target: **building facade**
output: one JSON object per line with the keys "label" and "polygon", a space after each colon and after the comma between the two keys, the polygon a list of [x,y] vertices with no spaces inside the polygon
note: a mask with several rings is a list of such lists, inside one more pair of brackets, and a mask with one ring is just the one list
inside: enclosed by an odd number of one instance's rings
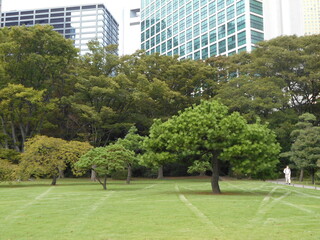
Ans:
{"label": "building facade", "polygon": [[47,24],[52,25],[55,31],[61,33],[65,38],[73,40],[76,48],[80,49],[80,54],[84,54],[88,52],[87,43],[94,39],[98,40],[103,46],[114,44],[118,44],[118,33],[119,25],[103,4],[94,4],[92,5],[72,6],[31,10],[27,10],[4,12],[1,15],[1,27],[22,26],[22,25],[31,26],[38,24]]}
{"label": "building facade", "polygon": [[205,59],[212,56],[219,55],[231,55],[243,51],[251,51],[254,46],[254,44],[264,39],[263,12],[263,7],[262,0],[142,0],[141,13],[141,49],[145,49],[148,55],[156,52],[167,55],[179,55],[181,59],[187,58],[196,59]]}
{"label": "building facade", "polygon": [[320,0],[303,0],[303,8],[304,28],[304,35],[320,34]]}
{"label": "building facade", "polygon": [[136,51],[140,49],[140,16],[141,4],[141,0],[126,0],[123,6],[122,11],[122,18],[120,21],[120,30],[119,37],[120,35],[119,44],[120,42],[119,49],[120,55],[125,55],[132,54]]}

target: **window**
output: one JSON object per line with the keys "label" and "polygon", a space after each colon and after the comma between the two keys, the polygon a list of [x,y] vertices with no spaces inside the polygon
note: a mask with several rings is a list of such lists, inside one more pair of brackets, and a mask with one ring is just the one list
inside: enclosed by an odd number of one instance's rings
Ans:
{"label": "window", "polygon": [[200,33],[200,26],[201,25],[198,24],[194,25],[193,34],[194,37],[197,37]]}
{"label": "window", "polygon": [[218,30],[218,39],[221,39],[225,37],[225,25],[223,25],[219,27]]}
{"label": "window", "polygon": [[193,11],[195,11],[195,10],[199,9],[199,0],[193,0]]}
{"label": "window", "polygon": [[179,55],[179,49],[177,48],[176,47],[173,51],[174,56],[175,55]]}
{"label": "window", "polygon": [[216,1],[212,1],[214,2],[209,3],[209,15],[213,15],[212,14],[216,13]]}
{"label": "window", "polygon": [[186,28],[188,28],[192,26],[192,15],[189,15],[186,19]]}
{"label": "window", "polygon": [[204,6],[207,2],[209,0],[201,0],[201,3],[200,1],[201,6]]}
{"label": "window", "polygon": [[251,30],[253,31],[251,31],[251,35],[252,43],[256,44],[255,43],[265,40],[264,39],[264,34],[256,31]]}
{"label": "window", "polygon": [[237,29],[238,31],[242,29],[244,29],[246,24],[245,23],[245,16],[244,15],[240,17],[237,19]]}
{"label": "window", "polygon": [[235,48],[236,46],[236,39],[235,35],[233,36],[232,36],[228,38],[228,50],[231,50]]}
{"label": "window", "polygon": [[191,39],[192,37],[192,28],[188,28],[190,29],[187,29],[186,34],[186,39],[187,41]]}
{"label": "window", "polygon": [[161,53],[165,53],[166,51],[166,42],[165,42],[161,44]]}
{"label": "window", "polygon": [[172,48],[172,39],[169,39],[167,42],[167,50],[171,50]]}
{"label": "window", "polygon": [[225,22],[225,13],[226,12],[222,11],[218,13],[218,25],[219,25]]}
{"label": "window", "polygon": [[238,46],[240,46],[246,44],[246,36],[245,31],[238,33],[237,37],[238,39]]}
{"label": "window", "polygon": [[194,60],[199,60],[200,58],[200,51],[198,51],[194,53]]}
{"label": "window", "polygon": [[186,48],[186,53],[188,54],[192,52],[192,41],[188,42],[187,41]]}
{"label": "window", "polygon": [[220,10],[223,8],[224,8],[224,6],[225,0],[218,0],[217,5],[217,9]]}
{"label": "window", "polygon": [[198,23],[200,19],[199,15],[199,11],[197,11],[193,13],[193,22],[194,24]]}
{"label": "window", "polygon": [[161,41],[165,41],[166,39],[166,31],[165,30],[161,32]]}
{"label": "window", "polygon": [[208,24],[207,20],[206,20],[202,22],[201,25],[201,33],[203,33],[207,31],[208,29]]}
{"label": "window", "polygon": [[225,52],[226,52],[226,40],[223,40],[219,42],[219,54],[221,54]]}
{"label": "window", "polygon": [[160,34],[157,34],[156,37],[156,44],[159,44],[160,42]]}
{"label": "window", "polygon": [[201,47],[204,47],[208,45],[208,34],[205,34],[201,36]]}
{"label": "window", "polygon": [[233,5],[228,8],[227,9],[227,20],[229,20],[235,17],[234,5]]}
{"label": "window", "polygon": [[194,41],[194,50],[198,50],[200,47],[200,38],[196,38]]}
{"label": "window", "polygon": [[261,2],[254,0],[250,0],[250,11],[257,14],[262,15],[263,15],[263,13],[262,2]]}
{"label": "window", "polygon": [[201,20],[205,19],[207,16],[207,7],[203,7],[201,10]]}
{"label": "window", "polygon": [[235,32],[235,21],[234,20],[227,23],[227,29],[228,35],[229,35]]}
{"label": "window", "polygon": [[190,3],[187,3],[186,8],[186,15],[189,15],[192,11],[192,2],[188,2]]}
{"label": "window", "polygon": [[185,38],[185,32],[181,32],[183,33],[180,33],[179,38],[180,43],[184,43],[185,41],[186,36]]}
{"label": "window", "polygon": [[180,46],[180,56],[184,56],[185,54],[185,45],[181,45],[183,46]]}
{"label": "window", "polygon": [[185,14],[185,8],[183,7],[182,6],[179,10],[179,17],[180,19],[184,18]]}
{"label": "window", "polygon": [[209,28],[212,29],[216,27],[216,15],[214,15],[210,17],[209,20]]}
{"label": "window", "polygon": [[212,43],[216,41],[217,40],[216,31],[217,30],[214,30],[210,32],[210,43]]}
{"label": "window", "polygon": [[244,0],[240,0],[242,1],[237,2],[236,6],[237,10],[237,15],[239,15],[245,12],[245,4]]}
{"label": "window", "polygon": [[227,6],[233,3],[235,1],[233,0],[227,0],[226,3]]}
{"label": "window", "polygon": [[217,55],[217,46],[218,45],[214,44],[210,46],[210,56],[214,56]]}
{"label": "window", "polygon": [[208,58],[208,48],[207,47],[203,49],[202,50],[202,59],[204,59]]}
{"label": "window", "polygon": [[250,17],[250,22],[251,28],[255,28],[256,29],[264,31],[263,30],[263,20],[262,18],[251,14]]}
{"label": "window", "polygon": [[185,28],[185,20],[184,19],[180,21],[179,26],[179,31],[183,31]]}

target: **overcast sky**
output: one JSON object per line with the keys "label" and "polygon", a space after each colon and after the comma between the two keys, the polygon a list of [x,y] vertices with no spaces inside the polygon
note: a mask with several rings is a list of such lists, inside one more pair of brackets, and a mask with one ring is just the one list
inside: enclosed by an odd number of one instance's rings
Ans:
{"label": "overcast sky", "polygon": [[31,9],[46,8],[65,6],[67,6],[89,4],[103,3],[110,12],[115,18],[118,22],[119,22],[121,15],[122,7],[124,3],[125,0],[2,0],[2,11],[21,10]]}

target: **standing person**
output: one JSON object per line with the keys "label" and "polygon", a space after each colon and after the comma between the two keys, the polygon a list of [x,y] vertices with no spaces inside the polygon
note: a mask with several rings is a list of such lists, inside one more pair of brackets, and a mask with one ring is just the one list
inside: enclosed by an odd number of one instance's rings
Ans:
{"label": "standing person", "polygon": [[287,184],[291,184],[291,171],[289,167],[290,166],[286,166],[286,167],[283,171],[283,172],[285,175],[285,181]]}

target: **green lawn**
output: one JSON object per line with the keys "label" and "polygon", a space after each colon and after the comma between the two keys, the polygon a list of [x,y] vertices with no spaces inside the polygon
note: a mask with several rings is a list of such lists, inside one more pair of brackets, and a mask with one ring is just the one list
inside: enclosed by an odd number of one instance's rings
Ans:
{"label": "green lawn", "polygon": [[58,185],[54,187],[49,185],[50,180],[27,182],[11,185],[0,183],[0,240],[114,240],[147,239],[154,240],[163,239],[200,240],[228,239],[232,240],[291,239],[320,239],[320,191],[304,189],[256,181],[221,181],[222,195],[211,195],[209,179],[141,180],[134,180],[129,186],[122,181],[109,181],[107,192],[102,189],[101,185],[85,180],[66,179],[58,181]]}

